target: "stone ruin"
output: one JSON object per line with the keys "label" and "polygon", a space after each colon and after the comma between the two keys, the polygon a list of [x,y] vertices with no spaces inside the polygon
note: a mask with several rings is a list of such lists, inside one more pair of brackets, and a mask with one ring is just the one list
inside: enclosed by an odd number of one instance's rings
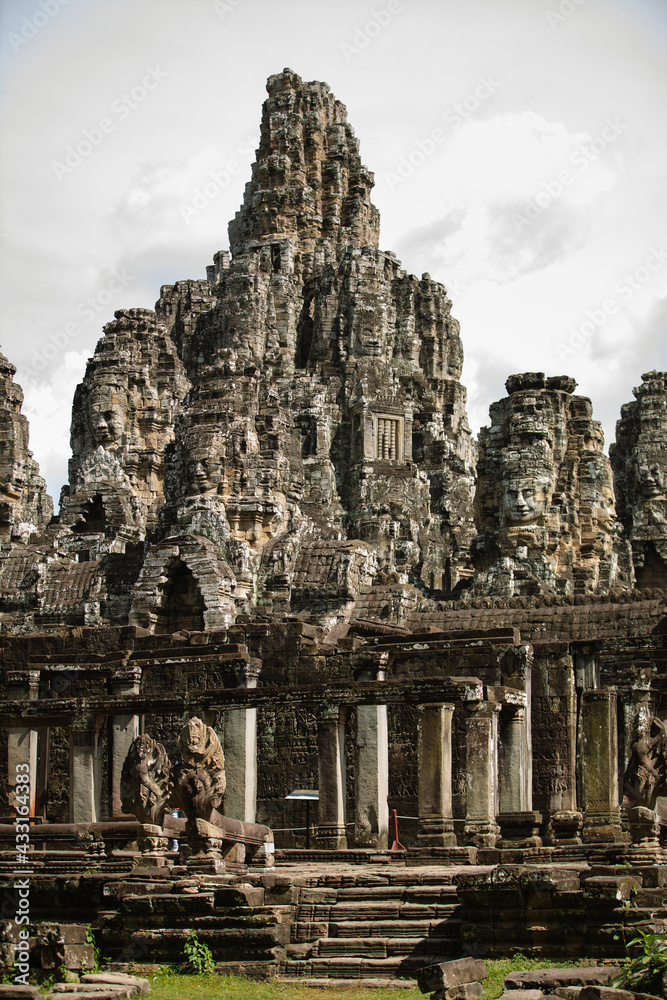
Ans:
{"label": "stone ruin", "polygon": [[[623,410],[609,460],[590,400],[576,395],[574,379],[537,372],[511,375],[476,442],[467,424],[460,330],[444,285],[403,272],[394,254],[379,249],[379,216],[370,199],[374,176],[364,167],[344,108],[323,83],[306,83],[287,69],[269,80],[257,157],[240,211],[230,226],[230,251],[217,252],[205,278],[163,286],[155,309],[122,309],[107,325],[74,398],[69,476],[56,517],[33,458],[13,367],[2,359],[4,503],[0,505],[0,740],[7,764],[0,774],[6,822],[0,824],[0,877],[10,879],[15,817],[23,801],[18,766],[29,775],[35,922],[82,949],[81,921],[92,923],[109,953],[125,964],[142,956],[169,962],[195,919],[201,922],[221,967],[231,971],[360,976],[377,967],[399,976],[474,947],[495,956],[517,947],[537,953],[619,957],[618,928],[665,927],[667,796],[665,764],[665,589],[667,585],[667,374],[650,371]],[[351,900],[385,916],[383,935],[348,910]],[[557,946],[546,939],[565,920],[569,929]],[[11,928],[2,925],[2,948],[14,948]],[[390,811],[401,817],[400,840],[390,829]],[[311,818],[299,790],[318,801]],[[30,947],[41,962],[38,931]]]}
{"label": "stone ruin", "polygon": [[619,517],[631,546],[636,581],[639,587],[664,586],[667,561],[665,534],[667,523],[667,373],[654,371],[642,375],[642,385],[633,390],[636,400],[622,407],[621,419],[617,422],[616,441],[610,446],[610,459],[612,464]]}
{"label": "stone ruin", "polygon": [[628,541],[617,518],[611,467],[604,453],[601,424],[593,420],[590,400],[573,395],[576,382],[567,376],[546,378],[542,372],[511,376],[506,383],[508,397],[491,406],[492,425],[481,432],[476,501],[480,533],[473,542],[476,574],[471,592],[503,597],[538,595],[553,597],[582,597],[628,590],[633,584],[633,568]]}

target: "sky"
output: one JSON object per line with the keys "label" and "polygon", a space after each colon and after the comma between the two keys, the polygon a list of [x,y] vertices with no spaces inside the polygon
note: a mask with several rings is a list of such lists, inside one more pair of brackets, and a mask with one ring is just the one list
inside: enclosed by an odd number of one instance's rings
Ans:
{"label": "sky", "polygon": [[375,174],[374,201],[381,213],[380,249],[394,251],[410,274],[428,273],[446,286],[462,329],[469,419],[474,432],[488,422],[488,406],[504,395],[507,375],[524,371],[573,375],[611,442],[619,412],[646,370],[667,368],[667,4],[659,0],[204,0],[3,0],[0,4],[0,349],[17,368],[34,453],[56,503],[67,474],[72,396],[105,324],[119,307],[154,307],[162,284],[203,276],[216,250],[228,248],[227,224],[240,206],[257,142],[266,78],[288,66],[306,80],[325,80],[345,106],[360,143],[362,160]]}

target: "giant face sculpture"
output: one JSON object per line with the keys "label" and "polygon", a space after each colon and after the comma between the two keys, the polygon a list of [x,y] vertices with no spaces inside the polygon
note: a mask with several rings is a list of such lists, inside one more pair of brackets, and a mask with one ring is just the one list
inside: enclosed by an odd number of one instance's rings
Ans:
{"label": "giant face sculpture", "polygon": [[123,387],[114,385],[104,385],[94,387],[90,397],[90,411],[89,415],[91,434],[95,448],[100,445],[107,450],[115,450],[121,443],[129,423],[129,405],[127,389]]}
{"label": "giant face sculpture", "polygon": [[528,476],[524,473],[520,475],[509,475],[506,480],[503,498],[502,519],[506,527],[538,523],[543,523],[545,510],[551,491],[551,481],[542,475]]}

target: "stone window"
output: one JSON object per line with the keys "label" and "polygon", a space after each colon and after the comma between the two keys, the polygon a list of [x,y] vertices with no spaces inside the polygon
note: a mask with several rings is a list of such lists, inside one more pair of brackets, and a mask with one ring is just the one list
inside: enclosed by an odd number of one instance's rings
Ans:
{"label": "stone window", "polygon": [[402,420],[398,417],[378,415],[375,418],[375,458],[381,460],[400,460],[402,453]]}

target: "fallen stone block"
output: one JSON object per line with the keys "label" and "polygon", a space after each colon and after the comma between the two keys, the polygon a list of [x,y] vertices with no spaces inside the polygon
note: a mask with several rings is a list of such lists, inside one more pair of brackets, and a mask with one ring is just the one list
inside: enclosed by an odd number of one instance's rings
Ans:
{"label": "fallen stone block", "polygon": [[417,983],[422,993],[443,993],[451,988],[480,981],[486,977],[486,969],[484,963],[478,959],[467,957],[425,967],[417,972]]}
{"label": "fallen stone block", "polygon": [[476,1000],[484,993],[484,988],[481,982],[471,982],[452,987],[431,994],[430,1000]]}
{"label": "fallen stone block", "polygon": [[117,1000],[126,995],[122,987],[114,989],[108,989],[93,993],[79,991],[65,994],[62,1000],[91,1000],[94,996],[94,1000]]}
{"label": "fallen stone block", "polygon": [[90,973],[81,976],[81,983],[95,983],[112,985],[135,986],[138,994],[147,995],[150,991],[150,985],[148,979],[121,973]]}
{"label": "fallen stone block", "polygon": [[0,984],[0,997],[3,1000],[42,1000],[43,995],[37,987],[17,985],[13,984]]}
{"label": "fallen stone block", "polygon": [[538,989],[514,989],[504,991],[499,1000],[542,1000],[544,995],[542,991]]}
{"label": "fallen stone block", "polygon": [[507,990],[539,989],[545,992],[549,992],[558,987],[575,986],[605,985],[620,971],[618,966],[592,966],[590,967],[554,969],[540,969],[515,972],[505,977],[504,986]]}
{"label": "fallen stone block", "polygon": [[119,1000],[136,996],[136,988],[122,985],[78,983],[57,984],[51,988],[52,996],[58,1000],[70,1000],[72,993],[87,997],[91,1000],[99,1000],[100,996],[107,995],[110,991]]}
{"label": "fallen stone block", "polygon": [[601,986],[589,986],[583,988],[579,994],[579,1000],[662,1000],[654,994],[640,993],[620,988],[616,988]]}

